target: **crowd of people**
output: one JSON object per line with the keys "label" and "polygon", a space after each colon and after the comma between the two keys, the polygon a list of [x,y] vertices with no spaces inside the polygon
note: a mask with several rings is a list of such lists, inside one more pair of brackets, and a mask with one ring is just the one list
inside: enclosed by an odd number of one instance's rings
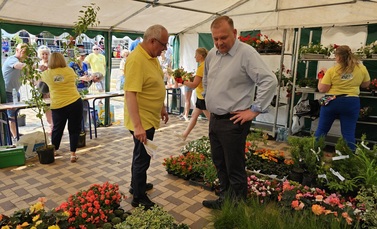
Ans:
{"label": "crowd of people", "polygon": [[[219,197],[214,200],[203,200],[203,206],[213,209],[221,209],[227,196],[237,202],[245,201],[247,193],[247,175],[245,169],[244,149],[247,136],[250,130],[252,120],[262,113],[266,113],[276,91],[277,78],[255,49],[237,39],[237,31],[231,18],[227,16],[221,16],[212,21],[210,28],[215,47],[208,51],[202,47],[195,49],[195,59],[198,64],[193,80],[184,81],[179,85],[185,88],[186,103],[182,119],[190,122],[184,131],[178,135],[184,142],[193,129],[199,116],[203,113],[209,121],[209,135],[212,159],[217,171],[220,186]],[[147,182],[147,173],[151,160],[145,146],[152,143],[156,132],[162,122],[166,124],[170,119],[165,105],[166,88],[172,86],[170,74],[168,70],[171,66],[171,54],[168,29],[161,25],[152,25],[145,31],[143,38],[139,37],[131,44],[130,49],[121,51],[122,60],[120,65],[119,90],[124,90],[124,125],[133,137],[134,144],[131,171],[131,180],[130,193],[134,195],[131,204],[135,207],[141,205],[148,209],[156,204],[148,198],[147,191],[153,189],[153,184]],[[49,86],[49,94],[43,95],[51,98],[52,131],[51,139],[57,151],[59,148],[63,132],[67,121],[70,141],[71,162],[76,162],[78,158],[76,152],[84,107],[79,91],[89,87],[94,82],[100,82],[106,74],[106,60],[104,55],[100,53],[101,46],[94,45],[90,54],[80,51],[76,62],[67,64],[62,53],[51,53],[48,47],[39,47],[38,54],[41,60],[38,67],[42,73],[42,81]],[[354,151],[356,122],[360,106],[359,87],[367,87],[370,82],[368,71],[354,56],[348,46],[341,46],[336,49],[335,55],[337,64],[324,73],[318,84],[318,91],[337,96],[329,105],[322,107],[318,128],[315,134],[317,138],[326,135],[335,119],[340,118],[343,136]],[[23,44],[18,44],[15,55],[8,57],[3,66],[3,74],[6,86],[7,102],[12,102],[12,88],[19,89],[21,70],[24,66],[25,48]],[[189,121],[191,96],[190,92],[194,89],[196,93],[196,102]],[[12,121],[10,126],[13,136],[15,136],[15,127]],[[14,119],[14,111],[9,110],[8,116]],[[90,65],[92,74],[88,74]]]}

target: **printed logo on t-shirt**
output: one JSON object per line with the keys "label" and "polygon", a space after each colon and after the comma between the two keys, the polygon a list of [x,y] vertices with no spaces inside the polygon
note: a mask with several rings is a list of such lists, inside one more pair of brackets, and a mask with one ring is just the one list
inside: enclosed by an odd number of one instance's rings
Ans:
{"label": "printed logo on t-shirt", "polygon": [[353,74],[351,73],[344,73],[346,74],[342,74],[341,79],[342,80],[349,80],[353,78]]}
{"label": "printed logo on t-shirt", "polygon": [[55,76],[54,77],[54,82],[63,82],[64,81],[64,77],[61,75],[57,75]]}

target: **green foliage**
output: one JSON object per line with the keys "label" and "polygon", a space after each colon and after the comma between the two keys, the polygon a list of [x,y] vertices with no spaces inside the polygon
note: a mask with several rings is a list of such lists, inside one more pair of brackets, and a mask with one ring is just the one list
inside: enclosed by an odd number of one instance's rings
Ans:
{"label": "green foliage", "polygon": [[21,76],[21,80],[22,84],[29,86],[31,95],[31,99],[25,102],[32,108],[32,110],[36,113],[36,117],[40,120],[44,135],[45,145],[46,147],[48,142],[47,140],[46,133],[43,121],[43,115],[46,111],[47,107],[42,95],[38,89],[35,85],[35,83],[41,80],[41,73],[38,69],[39,58],[37,56],[37,49],[36,44],[33,45],[29,44],[25,44],[22,46],[25,50],[25,55],[28,57],[24,60],[25,66],[22,70]]}
{"label": "green foliage", "polygon": [[302,78],[297,81],[297,83],[300,87],[304,87],[317,88],[318,83],[318,79],[314,78]]}
{"label": "green foliage", "polygon": [[[344,159],[340,160],[333,160],[328,168],[324,169],[324,173],[326,174],[327,180],[322,180],[327,187],[332,191],[337,191],[344,194],[345,193],[352,191],[357,187],[356,182],[353,178],[357,176],[359,170],[360,169],[356,167],[354,154],[353,154],[352,150],[348,147],[347,143],[343,138],[339,138],[335,146],[335,150],[343,155],[347,155],[349,158]],[[339,174],[346,179],[344,181],[340,181],[338,177],[331,172],[330,167],[334,171],[339,173]]]}
{"label": "green foliage", "polygon": [[174,228],[189,229],[188,225],[184,224],[176,224],[174,218],[160,207],[156,206],[150,209],[145,211],[143,207],[137,207],[133,210],[131,215],[127,217],[125,221],[121,223],[114,226],[115,229],[137,228],[142,229],[152,228],[157,229],[163,229],[167,228],[176,229]]}
{"label": "green foliage", "polygon": [[214,228],[219,229],[237,228],[248,229],[273,229],[277,228],[284,229],[295,229],[299,228],[312,229],[327,229],[354,228],[346,225],[344,221],[340,221],[331,215],[324,215],[318,216],[310,212],[312,211],[292,211],[291,209],[279,206],[276,202],[270,202],[267,204],[261,204],[256,197],[247,201],[247,203],[241,203],[237,205],[230,201],[226,200],[221,211],[214,211],[213,216]]}
{"label": "green foliage", "polygon": [[296,137],[292,136],[288,138],[288,144],[290,147],[290,153],[294,162],[294,167],[299,167],[305,170],[311,174],[317,174],[318,169],[321,164],[321,159],[323,155],[324,141],[323,137],[318,140],[318,142],[314,136],[306,137]]}
{"label": "green foliage", "polygon": [[369,188],[363,187],[362,187],[358,193],[358,194],[356,198],[359,202],[358,205],[359,208],[365,209],[365,210],[362,215],[361,213],[361,218],[364,222],[366,228],[377,228],[377,213],[376,215],[377,209],[377,186],[374,185]]}
{"label": "green foliage", "polygon": [[97,14],[100,9],[100,7],[96,6],[95,3],[91,3],[91,5],[87,6],[82,6],[87,10],[80,10],[79,12],[84,15],[79,16],[77,21],[74,24],[74,28],[75,38],[88,30],[89,26],[97,26],[101,23],[99,22],[101,21],[97,20]]}
{"label": "green foliage", "polygon": [[316,54],[323,54],[327,56],[329,56],[334,50],[334,46],[332,45],[327,46],[327,47],[321,44],[316,44],[310,43],[310,44],[306,46],[306,45],[300,47],[299,52],[301,54],[311,53]]}

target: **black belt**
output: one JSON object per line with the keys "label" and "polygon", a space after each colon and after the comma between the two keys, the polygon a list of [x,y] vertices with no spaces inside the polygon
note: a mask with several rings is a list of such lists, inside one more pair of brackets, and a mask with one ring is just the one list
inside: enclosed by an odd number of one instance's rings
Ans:
{"label": "black belt", "polygon": [[214,117],[216,119],[229,119],[235,115],[236,114],[231,114],[229,113],[221,115],[216,115],[218,114],[211,113],[212,117]]}

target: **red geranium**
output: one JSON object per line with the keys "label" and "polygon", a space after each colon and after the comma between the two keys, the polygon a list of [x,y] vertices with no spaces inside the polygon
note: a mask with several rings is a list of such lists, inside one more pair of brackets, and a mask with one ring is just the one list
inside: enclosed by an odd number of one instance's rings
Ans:
{"label": "red geranium", "polygon": [[118,208],[123,195],[119,191],[119,186],[116,184],[111,184],[107,182],[101,185],[97,184],[92,185],[89,190],[77,192],[76,194],[69,197],[67,202],[63,202],[59,207],[54,210],[59,211],[69,211],[69,216],[68,221],[72,228],[85,228],[87,224],[92,224],[96,226],[102,225],[104,223],[108,221],[108,215]]}

